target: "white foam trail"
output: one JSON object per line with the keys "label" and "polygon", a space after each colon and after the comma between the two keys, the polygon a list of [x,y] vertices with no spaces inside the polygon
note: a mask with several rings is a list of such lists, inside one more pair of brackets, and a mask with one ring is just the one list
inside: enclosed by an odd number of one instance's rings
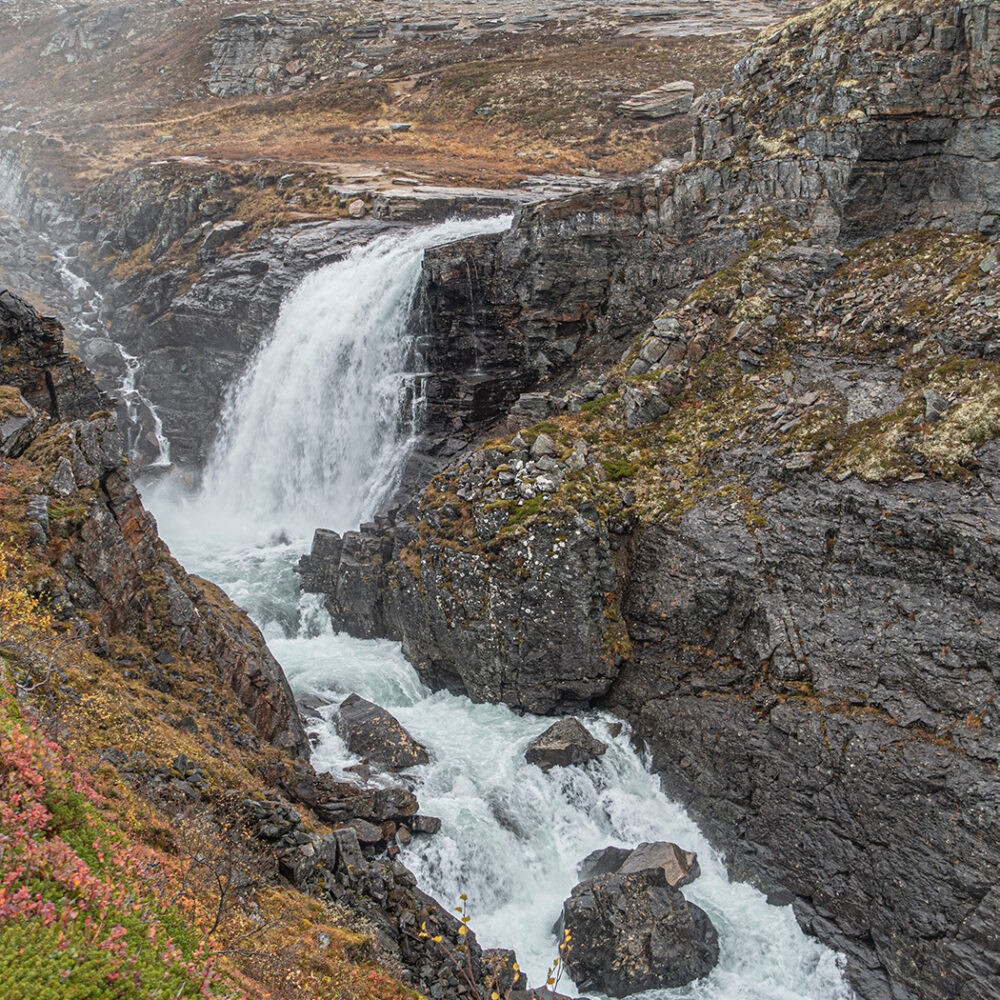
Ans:
{"label": "white foam trail", "polygon": [[239,522],[256,533],[264,525],[306,532],[320,524],[342,530],[355,527],[391,496],[421,418],[422,379],[407,330],[425,249],[478,233],[500,231],[510,226],[509,216],[492,220],[457,221],[382,237],[306,277],[283,305],[274,331],[223,411],[223,426],[206,471],[203,494],[209,506],[225,507],[229,498],[240,497]]}
{"label": "white foam trail", "polygon": [[[72,266],[73,255],[67,247],[58,244],[43,232],[36,231],[36,238],[50,249],[57,279],[73,305],[72,314],[62,318],[70,326],[80,343],[100,340],[109,342],[123,360],[124,373],[119,384],[118,394],[125,408],[127,448],[130,459],[141,466],[157,467],[170,466],[170,446],[155,406],[137,387],[142,363],[111,338],[99,318],[104,306],[103,295]],[[0,157],[0,212],[25,221],[30,213],[25,203],[21,175],[14,153],[8,152]],[[145,428],[147,413],[149,430],[157,453],[152,456],[139,444]],[[60,218],[57,223],[69,221]]]}
{"label": "white foam trail", "polygon": [[[431,752],[431,763],[408,771],[423,811],[444,821],[439,835],[416,838],[403,857],[423,888],[446,906],[457,905],[462,893],[468,896],[472,924],[483,946],[516,948],[521,966],[538,985],[557,952],[552,927],[577,880],[577,864],[591,851],[609,845],[633,847],[640,842],[667,839],[698,852],[702,875],[683,892],[710,915],[720,934],[720,964],[706,979],[683,988],[642,993],[645,1000],[849,1000],[855,995],[844,981],[835,954],[801,932],[790,907],[773,907],[751,886],[730,881],[721,860],[683,809],[668,799],[629,743],[627,731],[612,737],[609,717],[593,715],[583,720],[610,748],[605,756],[583,768],[556,768],[547,774],[523,760],[525,747],[553,720],[514,714],[504,706],[472,704],[468,699],[423,688],[395,643],[370,643],[334,635],[321,608],[306,597],[310,626],[293,638],[273,634],[268,638],[297,693],[326,695],[332,701],[313,728],[319,738],[313,761],[319,767],[338,771],[353,760],[334,730],[335,704],[351,690],[388,708]],[[573,985],[564,980],[559,991],[573,995]]]}

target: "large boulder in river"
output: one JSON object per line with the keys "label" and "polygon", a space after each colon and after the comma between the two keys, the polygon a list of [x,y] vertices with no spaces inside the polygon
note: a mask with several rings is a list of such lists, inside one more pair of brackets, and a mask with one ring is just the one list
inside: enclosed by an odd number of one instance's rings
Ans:
{"label": "large boulder in river", "polygon": [[602,755],[607,751],[608,745],[594,737],[577,719],[570,717],[556,722],[530,743],[525,752],[527,762],[538,766],[544,771],[548,771],[555,766],[567,766],[585,763]]}
{"label": "large boulder in river", "polygon": [[631,849],[609,846],[594,851],[587,855],[578,866],[577,873],[581,881],[590,879],[599,875],[614,873],[618,871],[632,852]]}
{"label": "large boulder in river", "polygon": [[632,850],[614,847],[608,847],[594,851],[579,864],[578,873],[583,881],[599,875],[613,873],[630,874],[652,868],[662,868],[669,886],[676,889],[692,882],[701,875],[696,852],[686,851],[672,842],[660,841],[650,843],[644,842]]}
{"label": "large boulder in river", "polygon": [[[505,1000],[575,1000],[573,998],[561,993],[555,992],[546,987],[537,988],[522,990],[514,990],[504,995]],[[587,1000],[587,998],[577,998],[577,1000]]]}
{"label": "large boulder in river", "polygon": [[386,710],[352,692],[341,704],[336,722],[337,733],[344,741],[350,751],[389,771],[398,771],[415,765],[428,763],[429,758],[426,748],[414,739],[398,721]]}
{"label": "large boulder in river", "polygon": [[669,885],[662,867],[651,867],[638,872],[603,874],[578,885],[564,904],[563,921],[573,943],[566,961],[567,970],[581,989],[593,989],[618,998],[646,990],[679,987],[707,975],[717,965],[719,954],[718,935],[706,913]]}

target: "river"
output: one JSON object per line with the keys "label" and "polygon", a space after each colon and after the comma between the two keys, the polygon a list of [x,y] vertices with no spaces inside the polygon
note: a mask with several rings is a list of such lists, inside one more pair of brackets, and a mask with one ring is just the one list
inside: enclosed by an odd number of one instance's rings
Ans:
{"label": "river", "polygon": [[[317,598],[300,595],[292,568],[319,526],[345,531],[370,518],[392,494],[420,423],[420,362],[406,333],[425,248],[476,233],[505,229],[510,219],[459,221],[381,238],[307,277],[284,303],[274,331],[227,402],[222,426],[199,493],[191,496],[163,479],[143,490],[163,536],[187,569],[219,583],[259,624],[298,696],[315,695],[325,703],[315,730],[315,767],[337,772],[354,761],[332,726],[338,702],[353,691],[387,708],[430,750],[431,762],[405,773],[425,813],[442,818],[440,834],[416,838],[401,854],[424,889],[450,908],[466,895],[474,929],[482,945],[514,948],[533,985],[541,982],[557,950],[552,927],[577,878],[576,865],[594,848],[667,839],[698,852],[703,875],[683,892],[708,912],[720,934],[721,958],[711,976],[687,987],[641,994],[644,1000],[852,1000],[836,955],[800,930],[789,907],[774,907],[749,885],[730,881],[720,859],[682,808],[668,799],[627,738],[627,731],[612,737],[610,716],[584,715],[583,722],[611,748],[584,768],[553,769],[547,775],[524,761],[524,748],[553,721],[426,689],[394,643],[335,635]],[[573,984],[563,979],[559,991],[573,993]]]}

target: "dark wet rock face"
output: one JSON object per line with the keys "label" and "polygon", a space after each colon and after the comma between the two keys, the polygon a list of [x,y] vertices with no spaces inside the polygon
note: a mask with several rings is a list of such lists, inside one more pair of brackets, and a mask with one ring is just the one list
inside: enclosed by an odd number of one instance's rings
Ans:
{"label": "dark wet rock face", "polygon": [[[498,631],[490,618],[470,618],[457,633],[451,624],[458,594],[446,581],[449,574],[464,587],[469,582],[469,596],[479,593],[488,563],[478,554],[444,547],[420,549],[420,577],[399,575],[399,588],[388,587],[405,540],[417,539],[410,524],[389,525],[386,519],[342,536],[330,531],[317,532],[311,553],[299,563],[304,590],[323,593],[335,627],[363,637],[385,636],[403,640],[412,661],[426,682],[481,701],[507,703],[540,714],[584,708],[607,692],[617,673],[612,634],[616,624],[607,596],[619,587],[608,529],[594,509],[585,507],[575,514],[569,531],[538,525],[533,538],[514,538],[499,554],[489,573],[510,583],[494,591],[498,619],[518,622],[516,629]],[[428,614],[428,605],[439,609]]]}
{"label": "dark wet rock face", "polygon": [[307,756],[307,744],[285,676],[250,619],[211,584],[186,575],[157,536],[155,522],[144,508],[123,461],[124,442],[105,397],[82,364],[64,353],[60,323],[39,315],[9,291],[0,291],[0,335],[5,349],[1,376],[5,393],[18,392],[23,399],[10,403],[15,409],[31,401],[33,411],[48,413],[48,420],[31,419],[20,429],[35,434],[30,442],[19,441],[17,451],[36,463],[46,491],[35,496],[29,515],[37,542],[44,546],[57,529],[50,517],[68,509],[81,511],[80,523],[71,527],[64,517],[58,518],[64,552],[56,567],[68,604],[78,613],[96,614],[105,628],[141,634],[156,633],[178,653],[211,663],[236,694],[260,736],[295,756]]}
{"label": "dark wet rock face", "polygon": [[347,745],[351,752],[388,771],[397,771],[420,764],[426,764],[429,760],[427,750],[409,734],[389,712],[355,694],[351,694],[340,705],[336,721],[337,732]]}
{"label": "dark wet rock face", "polygon": [[997,644],[1000,639],[1000,446],[1000,268],[996,262],[998,174],[996,93],[997,12],[991,4],[928,2],[897,9],[826,3],[761,40],[738,68],[733,86],[700,102],[693,161],[656,179],[526,210],[510,234],[469,248],[482,276],[478,322],[532,365],[535,379],[513,407],[519,427],[454,461],[411,506],[347,536],[320,535],[302,566],[305,588],[322,593],[338,629],[397,638],[428,683],[528,711],[572,713],[596,704],[629,718],[669,791],[688,806],[738,874],[793,905],[803,926],[846,955],[849,980],[867,1000],[987,1000],[1000,974],[995,881],[1000,835]]}
{"label": "dark wet rock face", "polygon": [[0,293],[0,343],[12,353],[5,355],[0,372],[4,384],[16,388],[31,406],[55,419],[84,418],[106,407],[107,401],[84,366],[62,351],[62,327],[56,320],[36,314],[33,309],[11,292],[2,289]]}
{"label": "dark wet rock face", "polygon": [[533,764],[547,772],[553,768],[584,764],[603,755],[608,749],[607,745],[596,738],[575,718],[568,718],[556,722],[530,743],[524,755],[529,764]]}
{"label": "dark wet rock face", "polygon": [[680,892],[670,887],[661,868],[650,868],[639,872],[600,875],[577,886],[563,908],[564,927],[571,934],[572,948],[567,958],[567,969],[581,989],[593,989],[619,998],[650,989],[678,987],[704,977],[717,965],[719,955],[718,934],[704,911],[685,900]]}

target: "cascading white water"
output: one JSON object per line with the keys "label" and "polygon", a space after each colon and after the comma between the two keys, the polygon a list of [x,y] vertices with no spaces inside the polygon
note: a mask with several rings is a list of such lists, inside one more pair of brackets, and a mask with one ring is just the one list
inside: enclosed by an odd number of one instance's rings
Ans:
{"label": "cascading white water", "polygon": [[[187,567],[218,582],[255,617],[298,695],[315,694],[326,701],[313,760],[318,768],[339,771],[353,760],[332,726],[339,701],[352,690],[386,707],[431,751],[432,761],[408,773],[424,812],[442,817],[442,832],[431,838],[418,837],[403,855],[424,889],[448,907],[467,894],[474,927],[483,946],[514,947],[533,983],[539,983],[556,952],[551,927],[576,880],[576,866],[590,850],[612,844],[630,847],[643,840],[670,839],[699,852],[703,875],[683,891],[710,914],[720,933],[721,963],[708,978],[685,988],[644,994],[654,1000],[851,1000],[834,954],[801,932],[789,908],[770,907],[759,892],[728,879],[721,861],[683,810],[668,800],[628,742],[627,734],[611,737],[606,717],[585,720],[611,747],[605,757],[587,766],[544,773],[523,761],[524,746],[552,722],[424,688],[396,644],[335,635],[318,598],[299,596],[291,569],[316,525],[348,529],[374,514],[405,458],[412,427],[399,423],[399,392],[409,348],[403,335],[424,248],[475,232],[500,229],[504,220],[445,225],[381,240],[308,278],[286,303],[272,340],[262,350],[249,376],[233,396],[203,494],[192,501],[180,499],[161,484],[146,496],[162,532]],[[276,524],[303,531],[294,541],[265,541]]]}
{"label": "cascading white water", "polygon": [[[56,280],[69,302],[71,313],[61,317],[79,342],[102,341],[109,343],[121,358],[124,373],[116,391],[124,407],[127,425],[125,431],[130,459],[144,466],[157,467],[170,465],[170,447],[154,403],[137,387],[142,363],[111,338],[100,318],[104,307],[103,295],[73,265],[75,254],[42,232],[35,231],[35,238],[50,252]],[[22,180],[15,155],[10,151],[0,156],[0,214],[6,214],[15,219],[22,219],[31,214],[25,203]],[[61,218],[56,220],[57,226],[70,220]],[[147,440],[140,445],[142,436]]]}
{"label": "cascading white water", "polygon": [[[419,417],[420,386],[407,329],[425,248],[476,233],[498,231],[510,225],[508,217],[494,220],[457,221],[400,235],[387,234],[352,252],[346,260],[333,263],[307,276],[283,304],[272,338],[265,344],[224,409],[223,425],[206,471],[204,493],[211,504],[223,504],[226,496],[242,496],[242,519],[256,530],[262,525],[306,531],[320,524],[340,529],[354,527],[392,494]],[[404,406],[407,396],[417,405]]]}

